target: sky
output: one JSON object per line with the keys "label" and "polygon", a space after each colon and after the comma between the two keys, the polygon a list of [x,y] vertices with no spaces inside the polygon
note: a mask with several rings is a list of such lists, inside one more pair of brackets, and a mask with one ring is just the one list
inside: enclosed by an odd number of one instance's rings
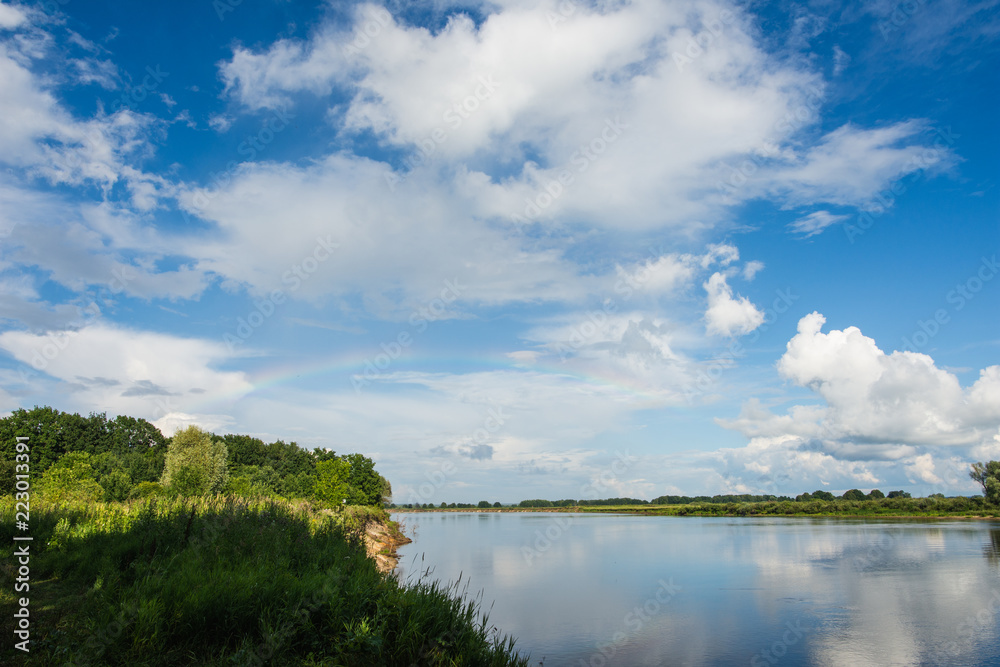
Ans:
{"label": "sky", "polygon": [[1000,249],[998,2],[796,2],[512,0],[364,3],[215,0],[163,3],[49,0],[0,4],[0,415],[42,404],[70,412],[142,416],[169,435],[186,425],[368,455],[393,485],[395,503],[749,493],[905,489],[915,494],[976,494],[969,463],[1000,458]]}

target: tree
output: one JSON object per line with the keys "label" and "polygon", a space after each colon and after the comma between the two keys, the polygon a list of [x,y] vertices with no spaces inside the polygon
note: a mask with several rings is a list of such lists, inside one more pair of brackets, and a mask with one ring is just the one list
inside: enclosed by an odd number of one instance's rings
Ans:
{"label": "tree", "polygon": [[349,482],[351,472],[349,463],[345,459],[338,458],[316,463],[316,479],[314,497],[321,502],[331,507],[340,507],[344,499],[349,504],[358,504],[358,492]]}
{"label": "tree", "polygon": [[[167,441],[157,427],[144,419],[138,419],[124,415],[120,415],[113,420],[106,422],[106,427],[109,433],[113,450],[120,454],[133,453],[143,454],[151,450],[166,450]],[[96,416],[92,415],[92,420]]]}
{"label": "tree", "polygon": [[168,446],[161,484],[185,495],[197,495],[222,492],[228,478],[227,461],[227,448],[222,440],[213,440],[210,434],[193,425],[174,434]]}
{"label": "tree", "polygon": [[880,499],[885,498],[885,494],[878,489],[873,489],[868,495],[868,499]]}
{"label": "tree", "polygon": [[385,505],[389,504],[392,499],[392,490],[391,483],[386,479],[380,475],[379,476],[381,487],[380,495],[381,503]]}
{"label": "tree", "polygon": [[846,492],[842,495],[842,499],[847,500],[855,501],[859,501],[866,500],[867,496],[861,491],[857,489],[851,489]]}
{"label": "tree", "polygon": [[104,489],[97,483],[93,469],[89,463],[90,454],[83,452],[72,452],[62,457],[41,476],[39,487],[42,495],[56,502],[76,501],[89,502],[94,502],[100,499],[104,494]]}
{"label": "tree", "polygon": [[128,474],[120,470],[114,470],[101,479],[100,484],[104,491],[104,500],[107,502],[122,502],[129,498],[133,486],[132,481]]}
{"label": "tree", "polygon": [[812,498],[815,500],[831,501],[835,500],[835,496],[831,493],[826,491],[821,490],[817,490],[812,493]]}
{"label": "tree", "polygon": [[383,485],[381,476],[375,471],[374,462],[370,459],[360,454],[347,454],[342,459],[350,465],[349,484],[356,489],[358,495],[357,504],[370,505],[379,505],[382,500]]}
{"label": "tree", "polygon": [[492,507],[489,501],[483,500],[478,502],[478,508],[483,509]]}
{"label": "tree", "polygon": [[1000,502],[1000,461],[990,461],[986,463],[973,463],[969,472],[970,478],[979,483],[988,502],[995,503]]}
{"label": "tree", "polygon": [[224,441],[228,454],[227,462],[231,475],[239,466],[258,466],[263,465],[265,461],[266,445],[262,440],[245,435],[227,434],[223,436],[213,436],[213,439]]}
{"label": "tree", "polygon": [[911,493],[901,490],[894,490],[896,491],[891,491],[887,494],[887,498],[891,499],[896,498],[911,498]]}
{"label": "tree", "polygon": [[498,501],[493,504],[494,509],[495,508],[499,508],[501,507],[501,503]]}

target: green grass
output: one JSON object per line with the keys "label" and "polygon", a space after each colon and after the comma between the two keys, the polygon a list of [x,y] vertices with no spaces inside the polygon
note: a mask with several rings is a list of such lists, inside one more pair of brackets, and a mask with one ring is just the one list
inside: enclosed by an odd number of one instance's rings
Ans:
{"label": "green grass", "polygon": [[[305,501],[255,500],[216,497],[197,499],[153,499],[120,504],[49,504],[33,500],[30,524],[31,546],[31,654],[14,651],[6,640],[0,661],[5,664],[44,665],[305,665],[329,667],[337,665],[525,665],[527,661],[515,654],[512,640],[490,627],[478,604],[441,585],[421,581],[405,586],[393,576],[380,573],[365,553],[359,535],[369,521],[387,521],[384,511],[376,508],[346,508],[339,513],[320,509]],[[3,546],[0,576],[3,635],[11,639],[15,604],[13,552],[14,502],[0,498],[0,542]]]}

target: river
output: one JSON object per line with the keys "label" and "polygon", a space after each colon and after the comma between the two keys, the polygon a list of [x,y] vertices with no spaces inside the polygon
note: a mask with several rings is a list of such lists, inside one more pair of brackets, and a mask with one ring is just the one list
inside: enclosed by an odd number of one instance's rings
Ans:
{"label": "river", "polygon": [[394,513],[413,542],[400,548],[397,574],[403,582],[423,578],[452,582],[461,579],[460,590],[470,597],[481,596],[491,624],[517,639],[516,648],[544,667],[707,665],[861,666],[918,665],[999,665],[1000,656],[1000,522],[964,520],[874,520],[823,518],[717,518],[551,513],[485,513],[472,512]]}

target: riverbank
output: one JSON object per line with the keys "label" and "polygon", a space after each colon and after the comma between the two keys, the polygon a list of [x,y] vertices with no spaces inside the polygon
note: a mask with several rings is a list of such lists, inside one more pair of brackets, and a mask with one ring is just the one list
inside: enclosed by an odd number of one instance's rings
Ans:
{"label": "riverbank", "polygon": [[666,505],[594,505],[551,507],[451,508],[390,508],[392,513],[449,512],[475,512],[482,513],[505,512],[517,513],[546,512],[605,513],[662,516],[789,516],[867,518],[984,518],[989,519],[1000,518],[1000,507],[988,505],[983,498],[886,498],[860,501],[835,500],[831,501],[773,501],[742,503],[701,503]]}
{"label": "riverbank", "polygon": [[[8,640],[0,650],[0,664],[35,665],[127,664],[136,666],[265,664],[280,665],[338,665],[425,664],[429,655],[449,664],[526,665],[513,649],[513,641],[491,628],[477,605],[432,582],[403,585],[391,574],[395,547],[405,539],[382,508],[348,507],[335,512],[304,501],[215,497],[155,499],[125,503],[52,503],[33,497],[27,529],[16,530],[14,498],[0,498],[0,632],[11,639],[17,630],[27,633],[29,653],[16,650]],[[18,608],[26,609],[23,623],[13,615]],[[28,555],[15,557],[14,548],[28,548]],[[27,585],[15,591],[15,579]]]}
{"label": "riverbank", "polygon": [[392,572],[398,564],[398,558],[396,552],[397,547],[413,542],[402,531],[398,523],[389,519],[387,515],[369,523],[364,530],[363,537],[368,557],[374,560],[379,571],[386,574]]}

